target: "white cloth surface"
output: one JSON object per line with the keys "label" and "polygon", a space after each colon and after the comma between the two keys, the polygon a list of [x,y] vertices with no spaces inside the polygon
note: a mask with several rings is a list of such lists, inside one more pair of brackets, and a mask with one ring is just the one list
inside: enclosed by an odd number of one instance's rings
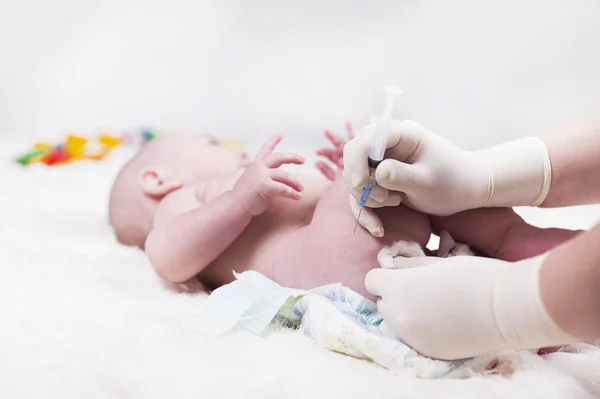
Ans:
{"label": "white cloth surface", "polygon": [[[205,295],[180,294],[163,286],[154,275],[142,252],[117,245],[106,223],[108,190],[115,172],[132,151],[120,150],[105,161],[97,163],[78,163],[63,167],[49,168],[38,166],[23,168],[11,163],[11,157],[33,143],[2,140],[0,144],[0,173],[3,185],[0,204],[0,397],[11,398],[232,398],[315,398],[319,397],[368,398],[591,398],[600,393],[600,353],[558,354],[546,360],[532,356],[523,359],[526,366],[516,372],[513,378],[477,377],[466,380],[425,381],[393,374],[372,364],[336,354],[320,348],[298,333],[280,332],[265,340],[248,333],[234,333],[218,338],[209,338],[203,333],[212,321],[202,315]],[[597,208],[582,208],[573,210],[530,212],[529,218],[542,225],[564,225],[572,227],[588,227],[598,216]],[[310,155],[318,144],[284,140],[282,147]],[[247,147],[252,151],[261,143],[258,139]],[[309,158],[306,170],[314,171]]]}

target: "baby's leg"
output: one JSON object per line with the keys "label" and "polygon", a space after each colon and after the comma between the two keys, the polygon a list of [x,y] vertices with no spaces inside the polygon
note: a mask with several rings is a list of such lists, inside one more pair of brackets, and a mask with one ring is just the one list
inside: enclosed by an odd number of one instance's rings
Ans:
{"label": "baby's leg", "polygon": [[356,222],[350,210],[348,191],[343,181],[339,179],[332,183],[320,198],[310,224],[298,230],[294,236],[295,245],[286,270],[276,274],[283,284],[286,280],[295,287],[307,289],[330,283],[341,283],[364,295],[368,295],[364,287],[364,277],[369,270],[379,267],[377,256],[381,249],[398,241],[415,242],[423,249],[429,239],[430,233],[430,223],[428,217],[402,206],[377,211],[385,225],[385,237],[377,238],[359,226],[354,234],[354,229]]}
{"label": "baby's leg", "polygon": [[428,216],[403,206],[374,209],[383,222],[385,229],[385,236],[379,239],[374,237],[360,226],[356,226],[356,222],[350,210],[348,190],[343,180],[339,178],[333,182],[329,188],[322,195],[319,200],[309,227],[330,230],[332,235],[343,237],[349,240],[361,243],[367,240],[378,243],[378,245],[391,245],[398,241],[416,242],[423,248],[429,240],[431,232],[431,226]]}

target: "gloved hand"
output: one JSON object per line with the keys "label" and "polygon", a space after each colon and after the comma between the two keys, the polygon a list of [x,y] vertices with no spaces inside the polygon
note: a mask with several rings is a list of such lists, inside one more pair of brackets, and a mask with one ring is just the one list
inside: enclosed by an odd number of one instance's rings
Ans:
{"label": "gloved hand", "polygon": [[[376,169],[377,185],[372,192],[366,207],[374,208],[397,205],[401,202],[416,210],[435,215],[444,216],[470,209],[491,207],[536,206],[542,203],[549,190],[551,174],[550,159],[544,143],[538,137],[528,137],[498,145],[482,151],[472,152],[458,148],[440,136],[411,121],[392,121],[387,145],[386,158]],[[344,146],[344,179],[353,197],[359,199],[361,190],[368,180],[368,153],[374,127],[371,123],[359,130],[355,138]],[[381,221],[370,212],[361,224],[371,232],[381,230]]]}
{"label": "gloved hand", "polygon": [[407,258],[400,262],[396,257],[395,264],[405,270],[375,269],[366,274],[365,287],[372,294],[381,297],[376,306],[384,318],[382,328],[424,355],[439,359],[452,360],[488,354],[499,350],[516,349],[530,349],[568,344],[581,341],[561,330],[550,318],[540,298],[538,271],[546,255],[541,256],[514,263],[488,258],[465,256],[442,258],[421,257]]}

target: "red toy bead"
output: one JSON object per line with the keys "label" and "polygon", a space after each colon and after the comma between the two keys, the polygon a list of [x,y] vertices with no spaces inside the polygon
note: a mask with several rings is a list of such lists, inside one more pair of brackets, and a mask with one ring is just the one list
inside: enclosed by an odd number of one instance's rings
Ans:
{"label": "red toy bead", "polygon": [[69,157],[65,150],[59,148],[55,148],[45,159],[44,162],[48,165],[55,165],[61,163],[67,162],[69,159]]}

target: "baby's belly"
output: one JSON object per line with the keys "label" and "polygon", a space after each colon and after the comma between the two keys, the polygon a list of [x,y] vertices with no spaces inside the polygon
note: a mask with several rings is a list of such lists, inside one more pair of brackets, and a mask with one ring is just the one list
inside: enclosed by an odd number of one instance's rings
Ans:
{"label": "baby's belly", "polygon": [[247,270],[255,270],[274,280],[274,269],[279,267],[282,254],[288,253],[290,249],[290,237],[294,236],[297,231],[311,222],[316,205],[321,195],[329,186],[330,182],[320,178],[298,176],[305,187],[302,200],[296,201],[285,199],[274,199],[266,212],[253,220],[241,235],[214,261],[199,276],[203,283],[212,289],[228,283],[234,280],[233,271],[240,273]]}

